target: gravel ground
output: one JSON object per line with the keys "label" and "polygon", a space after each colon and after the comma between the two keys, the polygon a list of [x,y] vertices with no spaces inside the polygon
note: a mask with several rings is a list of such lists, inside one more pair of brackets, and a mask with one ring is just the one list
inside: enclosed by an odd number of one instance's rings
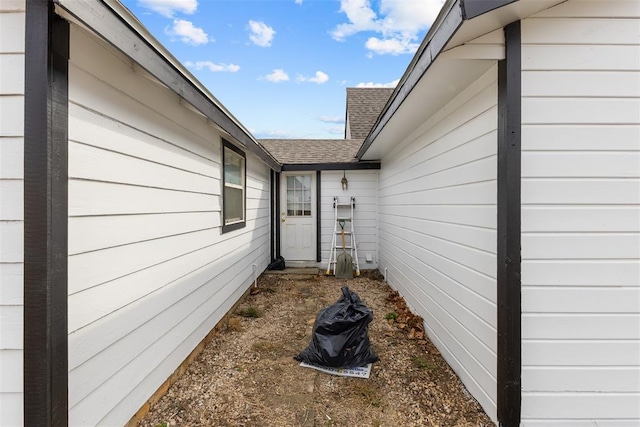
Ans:
{"label": "gravel ground", "polygon": [[[331,277],[263,274],[259,279],[258,286],[229,319],[227,328],[210,342],[186,371],[141,421],[139,425],[152,427],[179,426],[488,426],[494,425],[476,401],[470,395],[436,349],[424,335],[421,319],[412,315],[401,298],[372,273],[344,282]],[[340,288],[346,284],[374,311],[374,321],[370,324],[369,335],[374,350],[381,359],[373,365],[370,379],[338,377],[300,366],[293,358],[309,344],[314,320],[319,310],[335,302],[341,295]]]}

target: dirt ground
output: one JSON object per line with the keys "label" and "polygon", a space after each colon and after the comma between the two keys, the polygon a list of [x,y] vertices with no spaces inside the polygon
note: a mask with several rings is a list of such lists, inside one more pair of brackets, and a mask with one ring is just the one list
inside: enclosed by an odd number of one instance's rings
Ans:
{"label": "dirt ground", "polygon": [[[470,395],[433,345],[425,338],[420,319],[411,315],[403,300],[373,273],[346,281],[324,276],[282,275],[263,274],[259,279],[257,288],[238,308],[229,320],[228,327],[208,344],[198,358],[157,403],[139,425],[153,427],[186,426],[494,426],[476,401]],[[319,310],[337,301],[345,283],[374,311],[374,321],[370,324],[369,335],[374,350],[381,359],[373,365],[370,379],[339,377],[302,367],[292,358],[309,345],[314,318]]]}

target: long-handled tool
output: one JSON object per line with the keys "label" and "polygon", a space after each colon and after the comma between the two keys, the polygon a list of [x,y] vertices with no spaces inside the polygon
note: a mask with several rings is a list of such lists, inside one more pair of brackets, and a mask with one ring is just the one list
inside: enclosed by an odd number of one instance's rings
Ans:
{"label": "long-handled tool", "polygon": [[353,269],[353,260],[351,255],[346,253],[345,233],[344,228],[345,224],[345,220],[341,219],[338,222],[341,228],[342,246],[343,252],[337,257],[336,264],[335,277],[339,279],[352,279],[354,274]]}

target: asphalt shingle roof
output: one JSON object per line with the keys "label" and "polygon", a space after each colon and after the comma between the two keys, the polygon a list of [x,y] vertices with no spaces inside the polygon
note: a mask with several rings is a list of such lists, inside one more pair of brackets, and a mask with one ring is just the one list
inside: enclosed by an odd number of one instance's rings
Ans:
{"label": "asphalt shingle roof", "polygon": [[347,118],[349,122],[351,139],[257,139],[258,143],[262,146],[281,164],[312,164],[335,163],[357,163],[356,154],[394,90],[393,88],[347,88]]}
{"label": "asphalt shingle roof", "polygon": [[347,88],[347,119],[349,123],[350,134],[351,138],[364,140],[367,136],[385,105],[394,90],[393,88]]}
{"label": "asphalt shingle roof", "polygon": [[357,162],[355,156],[363,141],[352,139],[348,140],[342,139],[258,139],[258,142],[270,152],[280,164],[307,164],[330,163],[346,163]]}

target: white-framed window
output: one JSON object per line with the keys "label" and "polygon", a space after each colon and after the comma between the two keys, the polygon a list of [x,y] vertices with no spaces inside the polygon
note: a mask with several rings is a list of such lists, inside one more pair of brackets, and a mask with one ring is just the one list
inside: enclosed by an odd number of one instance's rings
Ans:
{"label": "white-framed window", "polygon": [[223,233],[241,228],[246,225],[246,220],[245,216],[246,208],[246,156],[244,152],[227,141],[223,139],[223,149],[222,158],[223,170],[222,174],[223,182],[223,192],[222,203],[223,216],[222,231]]}

